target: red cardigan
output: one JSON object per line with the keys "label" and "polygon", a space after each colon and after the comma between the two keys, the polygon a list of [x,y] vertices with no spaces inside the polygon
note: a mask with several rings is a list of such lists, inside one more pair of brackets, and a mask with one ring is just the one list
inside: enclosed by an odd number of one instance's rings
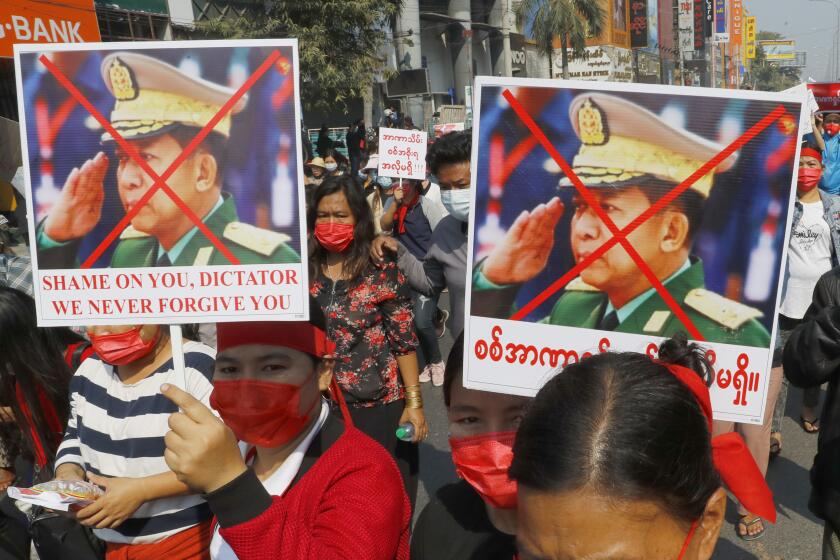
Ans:
{"label": "red cardigan", "polygon": [[241,560],[409,560],[410,505],[398,470],[394,461],[380,445],[357,429],[341,425],[331,417],[313,442],[297,478],[283,496],[270,496],[251,469],[224,487],[205,497],[221,525],[220,533]]}

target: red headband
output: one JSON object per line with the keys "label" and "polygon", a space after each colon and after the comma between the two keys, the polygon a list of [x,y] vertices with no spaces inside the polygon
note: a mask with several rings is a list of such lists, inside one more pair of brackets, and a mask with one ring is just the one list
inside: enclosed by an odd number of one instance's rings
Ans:
{"label": "red headband", "polygon": [[[713,461],[724,482],[743,506],[750,512],[775,523],[777,514],[772,493],[741,436],[734,432],[712,437]],[[695,371],[682,366],[658,362],[665,367],[690,390],[697,400],[708,422],[709,430],[711,435],[713,424],[712,409],[708,387]]]}
{"label": "red headband", "polygon": [[260,344],[292,348],[319,358],[332,354],[335,350],[335,345],[332,341],[328,340],[324,331],[308,322],[294,321],[288,322],[257,322],[217,323],[217,351],[220,352],[233,347],[252,344]]}
{"label": "red headband", "polygon": [[818,160],[822,163],[823,159],[822,153],[819,151],[809,147],[802,148],[800,153],[800,157],[804,156],[808,156],[813,157]]}

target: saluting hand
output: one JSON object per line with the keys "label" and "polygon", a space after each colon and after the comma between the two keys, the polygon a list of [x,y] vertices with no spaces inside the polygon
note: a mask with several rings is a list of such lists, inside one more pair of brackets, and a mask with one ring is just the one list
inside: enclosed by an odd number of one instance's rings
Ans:
{"label": "saluting hand", "polygon": [[165,436],[166,449],[164,455],[166,463],[179,480],[195,491],[203,493],[212,492],[238,477],[247,469],[238,446],[237,439],[231,430],[205,406],[189,394],[170,384],[165,384],[160,387],[162,393],[180,408],[182,412],[171,414],[169,418],[170,431]]}
{"label": "saluting hand", "polygon": [[97,225],[100,219],[104,198],[104,178],[108,169],[109,159],[103,152],[99,152],[94,158],[86,161],[81,168],[74,168],[69,175],[52,210],[44,223],[44,233],[50,238],[60,243],[84,237]]}
{"label": "saluting hand", "polygon": [[523,211],[514,222],[501,243],[496,246],[484,262],[482,272],[490,282],[502,285],[526,282],[540,273],[545,266],[553,248],[555,228],[564,211],[564,206],[556,196],[546,204],[540,204],[531,212]]}

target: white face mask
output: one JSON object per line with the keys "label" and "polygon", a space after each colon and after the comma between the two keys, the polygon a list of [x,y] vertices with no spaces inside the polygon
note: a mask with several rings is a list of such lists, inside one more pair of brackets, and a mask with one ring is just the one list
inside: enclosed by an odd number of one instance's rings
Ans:
{"label": "white face mask", "polygon": [[470,189],[454,189],[450,190],[441,190],[441,200],[443,205],[449,213],[451,215],[458,220],[464,222],[468,220],[470,208],[470,202],[471,194]]}
{"label": "white face mask", "polygon": [[325,167],[328,172],[334,172],[337,168],[338,167],[336,163],[327,163],[326,162]]}

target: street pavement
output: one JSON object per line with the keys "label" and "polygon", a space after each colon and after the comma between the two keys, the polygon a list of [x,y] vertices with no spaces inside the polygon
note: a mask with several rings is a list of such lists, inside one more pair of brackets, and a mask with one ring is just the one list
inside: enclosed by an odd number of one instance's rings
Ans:
{"label": "street pavement", "polygon": [[[802,398],[800,390],[791,386],[782,428],[783,446],[781,455],[770,463],[767,476],[770,487],[774,492],[778,514],[776,526],[766,523],[766,532],[762,539],[750,542],[743,541],[736,535],[737,507],[730,498],[726,518],[713,560],[820,560],[823,524],[807,508],[810,486],[808,475],[816,449],[817,436],[805,433],[798,421]],[[446,411],[443,402],[442,389],[428,383],[423,385],[424,408],[430,428],[429,437],[420,448],[420,481],[416,512],[421,511],[430,498],[441,486],[457,480],[450,457]],[[448,355],[454,339],[448,331],[441,341],[441,352],[444,358]],[[443,294],[440,305],[448,307],[448,294]]]}

